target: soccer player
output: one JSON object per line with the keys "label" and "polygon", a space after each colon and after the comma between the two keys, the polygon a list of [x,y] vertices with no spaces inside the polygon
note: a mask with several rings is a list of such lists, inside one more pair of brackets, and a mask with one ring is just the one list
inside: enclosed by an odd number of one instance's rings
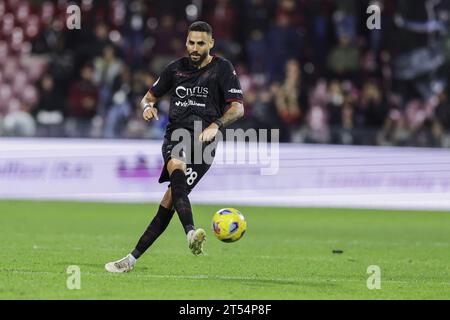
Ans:
{"label": "soccer player", "polygon": [[[211,26],[207,22],[198,21],[191,24],[188,30],[186,45],[188,56],[179,59],[171,63],[163,70],[158,79],[143,98],[141,104],[144,120],[149,121],[153,119],[158,120],[158,111],[155,105],[156,101],[166,94],[170,94],[169,122],[167,126],[162,149],[162,154],[165,164],[158,182],[170,182],[169,186],[163,197],[156,215],[139,240],[134,250],[123,258],[105,265],[106,270],[110,272],[127,272],[132,270],[139,258],[165,230],[176,211],[185,231],[189,248],[195,256],[203,253],[203,245],[206,235],[203,229],[194,227],[194,223],[191,205],[188,195],[210,167],[211,163],[203,159],[199,161],[194,161],[194,146],[197,143],[203,151],[207,146],[212,149],[211,156],[215,154],[215,148],[218,142],[215,138],[219,130],[243,116],[244,112],[242,92],[238,78],[232,65],[228,60],[209,54],[214,45]],[[182,129],[189,133],[190,141],[181,141],[172,137],[172,133],[178,129]],[[194,137],[194,122],[201,123],[202,133]],[[192,157],[187,157],[188,152]],[[182,147],[180,152],[180,142]]]}

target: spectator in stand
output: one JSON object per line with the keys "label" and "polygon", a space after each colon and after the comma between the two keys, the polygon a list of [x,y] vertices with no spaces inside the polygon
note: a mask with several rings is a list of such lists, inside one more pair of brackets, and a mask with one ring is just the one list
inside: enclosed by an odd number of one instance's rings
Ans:
{"label": "spectator in stand", "polygon": [[64,35],[62,31],[62,25],[60,20],[55,18],[48,23],[44,28],[37,38],[34,39],[33,44],[33,52],[41,54],[58,51],[58,43]]}
{"label": "spectator in stand", "polygon": [[97,85],[102,87],[105,86],[111,89],[113,82],[117,76],[121,73],[123,66],[122,61],[117,57],[116,53],[116,49],[111,45],[107,45],[103,50],[102,56],[97,57],[94,61],[94,80]]}
{"label": "spectator in stand", "polygon": [[94,83],[98,86],[100,90],[99,103],[98,110],[100,115],[104,116],[107,112],[106,108],[112,96],[112,88],[114,79],[120,74],[123,68],[123,64],[121,60],[117,57],[115,49],[112,45],[108,45],[104,48],[102,57],[97,57],[94,61]]}
{"label": "spectator in stand", "polygon": [[222,52],[225,56],[229,57],[233,57],[236,53],[234,50],[234,42],[235,34],[234,36],[235,29],[237,25],[237,17],[236,10],[230,0],[216,0],[210,11],[207,15],[207,19],[210,23],[214,31],[215,46],[216,50]]}
{"label": "spectator in stand", "polygon": [[31,137],[36,135],[36,124],[34,119],[31,114],[31,107],[27,104],[23,102],[16,100],[11,100],[10,105],[11,112],[7,114],[3,121],[3,132],[5,136]]}
{"label": "spectator in stand", "polygon": [[186,34],[182,34],[176,29],[174,16],[170,14],[164,14],[160,19],[159,27],[155,31],[153,36],[155,44],[154,44],[152,52],[152,58],[151,69],[158,74],[162,71],[163,67],[177,58],[177,54],[184,46]]}
{"label": "spectator in stand", "polygon": [[[294,130],[298,129],[303,110],[302,111],[302,106],[306,104],[306,99],[302,93],[304,93],[301,81],[301,71],[299,62],[296,60],[289,60],[286,64],[286,76],[281,86],[275,86],[275,99],[278,115],[282,122],[280,130],[287,131],[286,135],[291,136]],[[280,135],[284,137],[285,133]]]}
{"label": "spectator in stand", "polygon": [[118,138],[122,136],[126,126],[126,120],[130,117],[132,109],[130,101],[131,93],[131,72],[129,68],[125,67],[120,75],[117,76],[112,87],[112,100],[109,107],[107,109],[107,114],[105,119],[104,134],[105,138]]}
{"label": "spectator in stand", "polygon": [[125,133],[126,137],[131,138],[137,138],[144,137],[145,133],[148,129],[148,126],[152,126],[153,122],[148,123],[142,119],[142,110],[138,107],[140,102],[142,98],[148,90],[157,79],[150,74],[145,72],[141,69],[140,69],[132,73],[131,86],[131,90],[129,99],[131,108],[130,109],[130,115],[128,119]]}
{"label": "spectator in stand", "polygon": [[437,118],[433,118],[432,120],[430,134],[430,142],[427,146],[434,147],[450,147],[445,145],[446,140],[445,133],[444,129],[441,123]]}
{"label": "spectator in stand", "polygon": [[95,25],[94,34],[94,38],[92,42],[88,42],[89,48],[90,46],[89,51],[92,56],[92,58],[102,55],[104,53],[104,49],[108,46],[111,45],[111,41],[109,39],[109,29],[107,25],[103,22],[100,22]]}
{"label": "spectator in stand", "polygon": [[382,94],[381,89],[375,82],[367,81],[363,86],[360,101],[355,104],[355,126],[357,129],[357,134],[361,144],[368,145],[373,145],[376,141],[376,133],[378,129],[382,127],[384,119],[386,118],[387,113],[386,102]]}
{"label": "spectator in stand", "polygon": [[396,109],[392,109],[384,123],[382,130],[378,133],[377,138],[377,144],[383,146],[408,146],[411,138],[411,131],[407,124],[404,114],[400,110]]}
{"label": "spectator in stand", "polygon": [[[7,1],[10,5],[0,3],[0,118],[8,118],[8,134],[31,134],[34,121],[28,117],[31,108],[38,123],[38,135],[58,135],[59,109],[68,112],[62,123],[70,136],[160,138],[167,120],[168,100],[163,98],[159,103],[160,121],[148,124],[143,121],[138,106],[141,98],[151,86],[166,64],[185,54],[185,27],[192,19],[205,20],[215,27],[215,53],[233,61],[243,89],[246,106],[245,121],[236,122],[233,127],[278,128],[282,130],[282,141],[291,142],[375,144],[391,145],[450,146],[450,123],[448,95],[450,7],[448,1],[420,1],[412,7],[409,0],[381,1],[382,26],[381,30],[367,30],[366,25],[366,9],[372,0],[215,0],[194,2],[190,0],[169,1],[117,0],[81,1],[82,30],[69,30],[65,27],[66,1],[32,1]],[[75,79],[85,64],[95,60],[94,75],[80,80]],[[302,68],[294,63],[285,64],[289,61],[302,61]],[[41,97],[37,99],[36,91],[40,91]],[[33,55],[28,51],[31,42]]]}
{"label": "spectator in stand", "polygon": [[287,16],[289,20],[291,25],[296,28],[299,27],[304,24],[303,17],[301,14],[301,11],[298,6],[298,1],[296,0],[278,0],[278,3],[276,11],[276,15],[283,15]]}
{"label": "spectator in stand", "polygon": [[341,79],[346,79],[350,78],[355,79],[357,73],[359,69],[360,54],[359,50],[352,42],[351,36],[346,34],[342,34],[338,40],[338,45],[333,48],[329,54],[327,63],[329,70],[333,76],[335,76]]}
{"label": "spectator in stand", "polygon": [[340,0],[336,2],[336,9],[333,16],[334,29],[338,38],[344,36],[349,37],[351,42],[355,41],[356,33],[356,19],[357,21],[356,12],[356,1],[352,0]]}
{"label": "spectator in stand", "polygon": [[249,93],[244,96],[244,105],[246,105],[246,112],[251,112],[243,122],[244,129],[254,128],[257,129],[279,129],[281,124],[278,117],[272,91],[268,88],[252,88],[246,91]]}
{"label": "spectator in stand", "polygon": [[88,137],[92,135],[91,128],[92,130],[92,122],[97,113],[97,108],[99,97],[99,92],[98,88],[94,83],[94,72],[93,67],[89,64],[86,65],[81,68],[81,79],[71,84],[69,91],[68,104],[68,108],[67,112],[68,118],[66,129],[66,134],[70,137]]}
{"label": "spectator in stand", "polygon": [[314,1],[305,1],[301,2],[303,7],[307,28],[306,26],[307,45],[311,45],[311,52],[307,58],[314,64],[317,74],[323,76],[326,65],[326,59],[331,45],[333,45],[333,41],[330,42],[331,18],[333,7],[333,2],[326,0],[318,0]]}
{"label": "spectator in stand", "polygon": [[269,59],[268,48],[268,44],[266,40],[265,35],[262,30],[258,29],[254,29],[250,34],[248,39],[246,43],[246,48],[249,59],[249,69],[251,73],[256,74],[264,74],[266,70]]}
{"label": "spectator in stand", "polygon": [[42,78],[39,83],[39,100],[35,112],[38,128],[38,135],[40,136],[57,137],[63,135],[64,108],[65,109],[63,96],[62,96],[60,91],[56,89],[54,79],[51,74],[47,73]]}
{"label": "spectator in stand", "polygon": [[334,80],[329,83],[327,90],[327,95],[326,106],[327,112],[329,116],[329,123],[331,127],[332,131],[338,128],[341,122],[341,107],[344,102],[344,94],[342,88],[341,82]]}
{"label": "spectator in stand", "polygon": [[[76,59],[76,54],[71,50],[67,48],[68,42],[63,32],[59,32],[61,33],[55,34],[55,39],[51,40],[52,46],[49,50],[48,61],[48,65],[47,72],[51,74],[54,80],[55,89],[60,92],[63,96],[67,96],[70,83],[73,79],[72,78],[74,75],[74,67]],[[58,24],[55,21],[54,24]]]}
{"label": "spectator in stand", "polygon": [[448,99],[448,95],[446,92],[442,92],[438,94],[438,105],[437,105],[434,118],[435,122],[438,122],[439,127],[445,132],[450,133],[450,105]]}
{"label": "spectator in stand", "polygon": [[[126,19],[126,23],[122,29],[123,31],[123,50],[125,54],[125,60],[127,65],[132,66],[133,69],[141,68],[144,64],[144,58],[143,60],[145,39],[146,19],[146,9],[147,11],[146,3],[142,1],[137,1],[132,5],[130,6],[128,14],[128,19]],[[115,9],[119,12],[121,10]]]}
{"label": "spectator in stand", "polygon": [[442,147],[444,140],[444,134],[443,129],[439,121],[435,119],[426,119],[423,124],[418,130],[414,132],[412,139],[411,144],[418,147]]}
{"label": "spectator in stand", "polygon": [[352,104],[347,100],[341,107],[340,120],[340,124],[337,130],[334,131],[332,138],[331,143],[348,145],[355,144],[356,140],[354,129],[354,115],[353,108]]}
{"label": "spectator in stand", "polygon": [[266,33],[268,29],[272,14],[274,11],[273,1],[269,0],[246,0],[244,6],[245,4],[245,16],[246,18],[244,26],[246,29],[246,38],[249,38],[251,33],[256,30],[258,30],[264,34]]}
{"label": "spectator in stand", "polygon": [[292,25],[289,14],[281,13],[277,15],[275,24],[270,29],[267,36],[267,43],[270,50],[268,50],[268,65],[267,65],[270,81],[280,81],[283,79],[285,71],[285,63],[290,59],[300,58],[300,47],[301,39],[297,29]]}
{"label": "spectator in stand", "polygon": [[300,137],[302,139],[296,142],[315,143],[330,143],[330,132],[328,124],[328,115],[326,110],[323,106],[319,105],[312,105],[309,109],[306,118],[306,125],[302,128]]}

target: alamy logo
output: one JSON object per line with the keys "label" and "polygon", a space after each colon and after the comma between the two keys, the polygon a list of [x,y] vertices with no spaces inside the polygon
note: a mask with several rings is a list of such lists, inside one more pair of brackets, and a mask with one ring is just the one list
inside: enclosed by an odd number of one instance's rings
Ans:
{"label": "alamy logo", "polygon": [[367,280],[367,288],[370,290],[377,289],[381,289],[381,270],[379,266],[375,265],[369,265],[367,269],[367,274],[369,274],[369,276]]}
{"label": "alamy logo", "polygon": [[81,11],[79,6],[77,5],[71,5],[67,7],[66,14],[67,14],[66,25],[69,30],[72,30],[77,29],[77,30],[81,29]]}
{"label": "alamy logo", "polygon": [[[260,175],[274,175],[278,173],[279,167],[279,129],[259,129],[258,132],[254,129],[242,130],[244,129],[226,129],[224,135],[221,131],[217,131],[213,142],[206,145],[196,139],[192,139],[192,135],[198,138],[204,130],[202,121],[194,121],[194,132],[181,128],[174,130],[171,135],[170,141],[180,141],[170,150],[173,157],[178,158],[181,152],[184,152],[183,157],[186,163],[190,167],[195,164],[212,164],[213,162],[217,164],[235,164],[242,165],[247,163],[253,166],[260,164]],[[188,169],[186,173],[189,185],[193,184],[197,178],[197,173]],[[215,150],[218,143],[223,143],[224,151],[216,154]],[[245,144],[244,150],[238,147],[241,143]]]}
{"label": "alamy logo", "polygon": [[371,4],[367,9],[366,13],[370,15],[367,20],[366,25],[369,30],[380,30],[381,28],[381,9],[379,5],[377,4]]}
{"label": "alamy logo", "polygon": [[80,267],[76,265],[67,266],[66,273],[70,275],[67,279],[66,281],[66,285],[67,289],[72,290],[77,290],[81,289],[81,274]]}
{"label": "alamy logo", "polygon": [[208,94],[208,89],[209,88],[205,87],[196,86],[192,88],[187,88],[182,86],[178,86],[175,91],[178,97],[183,99],[184,98],[192,96],[199,97],[206,97]]}

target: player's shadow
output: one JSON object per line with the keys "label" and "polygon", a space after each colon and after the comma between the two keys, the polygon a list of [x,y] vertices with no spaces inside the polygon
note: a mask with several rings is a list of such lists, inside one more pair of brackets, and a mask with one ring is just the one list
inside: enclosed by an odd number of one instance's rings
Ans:
{"label": "player's shadow", "polygon": [[[266,285],[264,286],[270,285],[279,286],[281,285],[305,287],[318,287],[323,288],[325,282],[317,281],[318,282],[310,281],[295,281],[291,280],[273,279],[227,279],[227,281],[234,282],[239,282],[242,286],[242,284],[250,286],[259,286]],[[332,282],[326,282],[326,286],[333,287],[337,286],[337,284]]]}

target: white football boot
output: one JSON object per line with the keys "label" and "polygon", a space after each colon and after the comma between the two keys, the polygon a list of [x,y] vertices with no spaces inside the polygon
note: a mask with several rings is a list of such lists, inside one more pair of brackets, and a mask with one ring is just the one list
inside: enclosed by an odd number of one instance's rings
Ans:
{"label": "white football boot", "polygon": [[190,249],[194,255],[199,256],[197,255],[203,254],[203,244],[206,240],[206,231],[200,228],[198,229],[189,231],[187,235],[188,244]]}
{"label": "white football boot", "polygon": [[132,271],[136,263],[136,260],[133,256],[132,258],[130,253],[127,256],[119,260],[112,262],[110,262],[105,265],[105,269],[109,272],[114,273],[120,273]]}

